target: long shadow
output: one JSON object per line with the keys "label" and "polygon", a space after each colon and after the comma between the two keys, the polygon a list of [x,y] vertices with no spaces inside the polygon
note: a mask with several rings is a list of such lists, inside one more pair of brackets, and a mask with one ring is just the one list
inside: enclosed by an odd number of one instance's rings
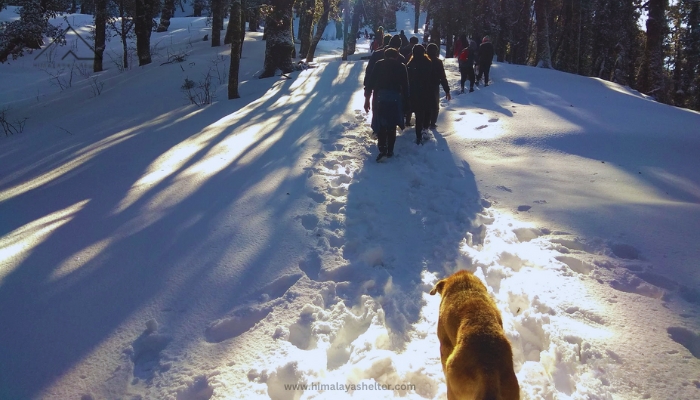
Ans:
{"label": "long shadow", "polygon": [[[407,128],[397,139],[394,157],[383,163],[375,163],[376,145],[371,146],[373,152],[365,162],[363,168],[356,172],[348,191],[346,209],[346,246],[343,257],[351,264],[346,275],[356,286],[354,295],[365,293],[375,296],[381,302],[394,343],[400,346],[404,345],[413,324],[418,321],[426,288],[421,284],[423,271],[435,272],[439,277],[451,273],[456,267],[460,243],[470,229],[476,213],[481,210],[475,178],[468,165],[454,158],[446,141],[438,131],[433,140],[422,146],[416,145],[414,128]],[[446,117],[448,113],[442,111],[439,122]]]}
{"label": "long shadow", "polygon": [[[290,193],[290,188],[304,187],[305,176],[295,164],[301,155],[301,143],[329,128],[333,121],[323,117],[323,110],[337,108],[347,100],[328,91],[337,72],[320,70],[316,89],[297,102],[286,99],[295,81],[280,82],[277,93],[247,106],[268,111],[246,114],[247,107],[234,114],[230,125],[205,135],[210,124],[228,114],[225,101],[173,125],[172,117],[135,132],[123,141],[105,149],[66,175],[0,203],[0,215],[13,217],[3,221],[4,234],[48,214],[86,200],[91,200],[71,219],[45,237],[0,283],[0,379],[0,398],[33,398],[96,350],[118,359],[123,348],[113,354],[99,346],[134,316],[154,316],[179,345],[201,341],[206,322],[226,314],[251,288],[273,279],[290,265],[298,265],[288,255],[304,253],[303,229],[293,217],[293,205],[304,198],[304,193]],[[156,159],[195,134],[202,136],[201,147],[164,179],[142,192],[141,196],[121,211],[122,202]],[[216,156],[242,130],[255,128],[258,123],[262,124],[247,148],[211,174],[197,169]],[[61,160],[39,165],[11,183],[28,179],[61,165]],[[201,317],[192,305],[211,302],[211,313]],[[76,156],[64,157],[61,152],[77,145],[70,141],[64,149],[51,149],[64,163]],[[135,341],[142,331],[127,332]],[[78,262],[81,256],[89,259],[86,263]],[[191,328],[193,320],[203,325]],[[164,193],[174,197],[163,200]],[[92,143],[80,143],[81,149]],[[298,237],[289,233],[300,230]]]}

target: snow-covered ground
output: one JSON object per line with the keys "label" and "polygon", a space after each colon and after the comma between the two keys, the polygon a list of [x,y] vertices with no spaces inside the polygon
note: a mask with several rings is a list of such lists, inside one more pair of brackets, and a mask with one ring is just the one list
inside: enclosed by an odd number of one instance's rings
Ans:
{"label": "snow-covered ground", "polygon": [[[90,79],[77,74],[70,88],[60,91],[32,54],[0,67],[0,95],[10,121],[29,116],[24,132],[0,140],[0,399],[238,399],[447,398],[435,331],[440,297],[427,295],[436,280],[459,269],[473,270],[486,283],[500,307],[524,399],[696,399],[700,397],[700,158],[700,114],[653,102],[638,93],[609,82],[548,70],[494,63],[491,86],[443,101],[437,130],[424,146],[415,146],[410,128],[397,139],[395,158],[375,164],[376,149],[362,104],[363,60],[339,61],[340,41],[322,41],[318,67],[291,74],[293,79],[257,79],[265,50],[260,34],[247,34],[241,68],[240,100],[226,100],[227,47],[212,48],[200,39],[209,31],[203,18],[175,18],[167,33],[152,35],[162,52],[153,64],[120,73],[110,61],[97,79],[104,87],[95,97]],[[211,67],[217,92],[215,104],[201,108],[189,104],[179,89],[185,77],[198,81]],[[411,33],[413,9],[397,12],[399,25]],[[187,62],[164,64],[169,52],[188,52]],[[451,87],[459,87],[456,63],[446,60]],[[83,30],[90,17],[72,16]]]}

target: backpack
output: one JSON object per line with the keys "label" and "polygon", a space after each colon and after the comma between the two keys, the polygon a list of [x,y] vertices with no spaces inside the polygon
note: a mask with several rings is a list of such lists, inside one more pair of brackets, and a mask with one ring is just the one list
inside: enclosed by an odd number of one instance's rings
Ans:
{"label": "backpack", "polygon": [[462,68],[463,68],[467,67],[469,58],[469,48],[465,47],[460,53],[458,57],[458,65]]}
{"label": "backpack", "polygon": [[460,53],[458,57],[458,60],[462,62],[466,62],[468,60],[469,56],[469,48],[467,47],[465,47]]}

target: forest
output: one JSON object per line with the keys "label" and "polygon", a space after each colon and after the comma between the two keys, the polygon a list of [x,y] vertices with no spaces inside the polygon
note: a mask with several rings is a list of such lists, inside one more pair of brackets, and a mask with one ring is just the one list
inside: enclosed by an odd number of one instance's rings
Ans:
{"label": "forest", "polygon": [[[294,68],[296,58],[312,61],[316,46],[326,25],[335,21],[342,23],[344,34],[344,55],[354,54],[357,32],[382,27],[391,32],[396,28],[395,11],[409,4],[414,6],[416,18],[413,34],[427,29],[431,42],[444,44],[446,57],[451,57],[454,36],[464,33],[478,41],[487,34],[496,47],[497,61],[552,69],[612,81],[636,90],[666,104],[700,111],[700,0],[418,0],[408,3],[395,0],[193,0],[0,0],[0,9],[10,6],[18,6],[19,19],[0,23],[0,63],[22,56],[28,50],[40,48],[50,40],[61,42],[64,30],[50,22],[60,16],[77,12],[94,15],[94,72],[103,70],[101,54],[108,34],[122,39],[125,63],[128,44],[134,41],[139,65],[151,63],[149,38],[152,31],[167,31],[172,16],[206,16],[211,20],[212,34],[208,39],[213,46],[230,45],[232,50],[229,98],[236,98],[236,72],[246,27],[253,32],[265,28],[266,51],[261,78],[274,76],[277,70],[288,72]],[[418,17],[422,11],[428,13],[426,26],[418,26]],[[223,29],[227,18],[230,23]]]}

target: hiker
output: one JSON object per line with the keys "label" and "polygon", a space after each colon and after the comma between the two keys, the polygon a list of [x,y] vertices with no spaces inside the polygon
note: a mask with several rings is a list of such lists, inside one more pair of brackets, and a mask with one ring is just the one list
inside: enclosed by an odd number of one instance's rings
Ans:
{"label": "hiker", "polygon": [[[365,72],[364,82],[365,90],[367,90],[368,81],[373,72],[375,66],[377,62],[384,58],[384,54],[386,49],[391,48],[397,49],[397,52],[400,45],[400,37],[397,35],[391,36],[387,34],[384,38],[384,42],[386,45],[372,54],[368,62]],[[404,64],[406,63],[406,59],[399,54],[398,59]]]}
{"label": "hiker", "polygon": [[370,46],[371,53],[381,49],[383,46],[384,34],[384,30],[381,26],[377,29],[374,40]]}
{"label": "hiker", "polygon": [[479,47],[479,71],[476,80],[477,84],[481,79],[483,75],[484,78],[484,86],[489,86],[489,75],[493,57],[494,55],[494,48],[488,35],[483,38],[481,45]]}
{"label": "hiker", "polygon": [[404,30],[401,30],[399,35],[401,39],[402,42],[401,46],[402,48],[408,45],[409,44],[409,40],[406,35],[405,36]]}
{"label": "hiker", "polygon": [[466,37],[463,33],[460,37],[456,38],[456,39],[454,43],[453,56],[454,58],[458,58],[461,52],[464,49],[465,45]]}
{"label": "hiker", "polygon": [[[396,138],[396,127],[405,128],[404,121],[404,108],[408,103],[409,82],[406,67],[400,60],[398,50],[394,47],[390,47],[384,50],[384,57],[376,63],[371,74],[366,77],[364,110],[369,113],[370,107],[370,96],[372,100],[372,107],[373,113],[371,126],[377,136],[379,153],[375,161],[379,161],[385,157],[393,157]],[[400,42],[400,37],[396,34],[392,39],[398,48]]]}
{"label": "hiker", "polygon": [[439,57],[439,49],[437,45],[433,43],[428,45],[427,54],[432,63],[431,68],[431,86],[429,98],[429,111],[430,115],[429,128],[434,130],[437,126],[436,124],[439,113],[440,85],[445,92],[447,101],[451,100],[450,88],[447,80],[443,62]]}
{"label": "hiker", "polygon": [[[475,76],[474,69],[474,57],[471,53],[469,46],[463,47],[458,56],[458,63],[460,75],[460,85],[461,93],[464,93],[466,80],[469,79],[470,83],[469,93],[474,91]],[[463,43],[467,43],[466,35],[462,34],[460,37],[460,41]]]}
{"label": "hiker", "polygon": [[474,81],[478,86],[478,81],[476,81],[476,75],[479,69],[479,45],[477,41],[475,41],[473,36],[469,38],[469,55],[471,62],[473,72],[474,70],[475,77]]}
{"label": "hiker", "polygon": [[425,48],[421,45],[414,45],[412,52],[412,56],[406,66],[408,73],[410,90],[409,91],[411,109],[416,115],[415,131],[416,135],[416,144],[422,144],[423,131],[428,129],[430,122],[430,99],[432,95],[431,86],[431,73],[432,65],[431,60],[425,53]]}
{"label": "hiker", "polygon": [[[404,57],[406,61],[409,60],[412,54],[412,47],[418,44],[419,40],[416,36],[412,36],[409,40],[409,44],[401,48],[399,52]],[[409,105],[407,109],[405,125],[408,126],[414,126],[411,122],[411,117],[413,113]]]}

